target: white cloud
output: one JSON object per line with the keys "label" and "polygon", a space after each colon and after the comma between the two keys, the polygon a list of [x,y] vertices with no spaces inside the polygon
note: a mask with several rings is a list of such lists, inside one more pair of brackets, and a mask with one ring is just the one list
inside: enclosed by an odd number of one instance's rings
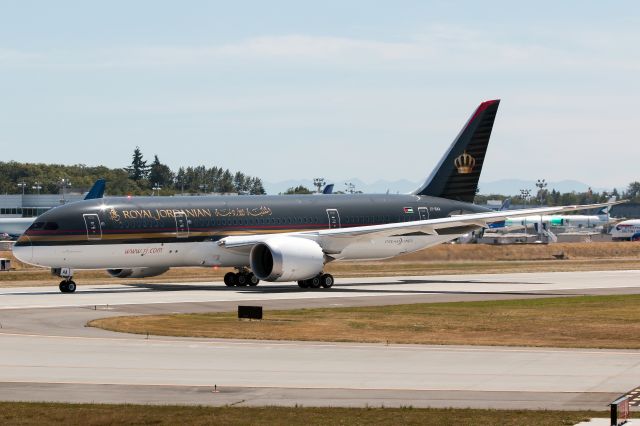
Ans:
{"label": "white cloud", "polygon": [[[277,65],[345,67],[373,64],[386,68],[403,68],[409,66],[420,69],[453,70],[463,68],[479,70],[529,67],[533,69],[543,69],[563,67],[582,67],[639,69],[638,59],[625,54],[635,41],[632,37],[608,35],[607,39],[614,43],[612,50],[604,47],[599,33],[584,33],[579,49],[575,48],[575,34],[571,44],[563,43],[565,34],[546,35],[545,39],[557,39],[557,43],[544,43],[510,40],[498,34],[445,26],[436,26],[403,41],[383,41],[343,37],[302,35],[260,36],[226,44],[190,45],[157,45],[129,47],[98,48],[87,50],[60,49],[33,53],[0,48],[0,67],[93,68],[123,68],[213,66],[221,64],[241,64],[252,61]],[[606,55],[608,61],[601,61],[601,54]]]}

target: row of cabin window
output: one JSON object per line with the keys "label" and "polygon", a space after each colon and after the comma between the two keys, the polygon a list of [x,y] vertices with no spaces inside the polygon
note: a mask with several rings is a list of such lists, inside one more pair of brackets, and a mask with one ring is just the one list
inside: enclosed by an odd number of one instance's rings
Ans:
{"label": "row of cabin window", "polygon": [[[317,224],[321,223],[318,217],[311,217],[301,218],[298,217],[294,218],[244,218],[246,219],[234,218],[213,220],[205,219],[188,219],[189,226],[194,227],[227,226],[278,225],[303,224]],[[410,217],[396,216],[397,217],[383,216],[362,216],[358,217],[345,217],[341,224],[365,225],[383,223],[400,222],[407,221],[411,219]],[[120,229],[157,228],[167,227],[168,223],[154,220],[146,220],[131,220],[120,223]]]}

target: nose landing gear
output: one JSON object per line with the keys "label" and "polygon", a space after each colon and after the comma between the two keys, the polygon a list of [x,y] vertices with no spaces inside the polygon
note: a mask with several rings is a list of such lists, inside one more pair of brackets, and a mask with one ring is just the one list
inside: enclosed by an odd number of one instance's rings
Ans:
{"label": "nose landing gear", "polygon": [[77,287],[75,282],[72,280],[73,274],[73,270],[70,268],[51,268],[51,274],[60,277],[64,279],[59,283],[59,288],[62,293],[71,293],[75,292]]}
{"label": "nose landing gear", "polygon": [[59,285],[59,288],[62,293],[71,293],[75,292],[76,288],[76,283],[72,280],[62,280]]}

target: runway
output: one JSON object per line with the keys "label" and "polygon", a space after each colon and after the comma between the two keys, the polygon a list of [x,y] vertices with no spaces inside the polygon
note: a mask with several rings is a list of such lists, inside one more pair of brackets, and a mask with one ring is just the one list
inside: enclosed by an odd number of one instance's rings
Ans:
{"label": "runway", "polygon": [[501,408],[604,409],[613,398],[637,386],[640,375],[640,351],[588,350],[330,343],[241,341],[152,337],[113,333],[83,326],[87,321],[96,317],[137,313],[233,310],[240,303],[257,302],[270,307],[294,307],[402,303],[422,301],[471,300],[575,294],[640,293],[640,271],[561,273],[376,278],[341,280],[329,291],[304,291],[292,286],[268,284],[254,288],[229,288],[213,283],[197,284],[80,286],[77,294],[62,294],[52,287],[0,289],[0,400],[29,400],[256,405],[365,406],[364,405]]}
{"label": "runway", "polygon": [[77,292],[71,295],[59,293],[57,285],[50,287],[12,288],[0,289],[0,309],[34,309],[60,307],[146,305],[215,302],[243,302],[247,300],[257,300],[265,302],[279,300],[347,299],[357,297],[383,298],[406,297],[406,301],[413,301],[417,298],[439,296],[453,296],[452,301],[459,296],[478,296],[499,297],[511,295],[522,296],[550,293],[583,294],[590,292],[619,292],[625,289],[638,289],[639,271],[609,271],[605,272],[574,272],[499,274],[358,278],[339,279],[332,289],[302,290],[293,283],[262,283],[256,287],[226,287],[221,283],[199,283],[127,284],[124,279],[122,285],[96,285],[84,286],[79,282]]}

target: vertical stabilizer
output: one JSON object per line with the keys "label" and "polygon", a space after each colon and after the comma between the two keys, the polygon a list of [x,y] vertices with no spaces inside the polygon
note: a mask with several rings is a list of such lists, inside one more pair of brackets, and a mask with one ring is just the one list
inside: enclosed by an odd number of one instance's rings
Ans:
{"label": "vertical stabilizer", "polygon": [[89,190],[84,199],[87,200],[93,199],[104,198],[103,197],[105,190],[106,183],[105,179],[98,179],[94,184],[90,190]]}
{"label": "vertical stabilizer", "polygon": [[473,202],[478,187],[478,183],[495,118],[500,100],[490,100],[480,104],[455,139],[434,170],[421,187],[412,193],[418,195],[425,195],[439,197],[467,202]]}

